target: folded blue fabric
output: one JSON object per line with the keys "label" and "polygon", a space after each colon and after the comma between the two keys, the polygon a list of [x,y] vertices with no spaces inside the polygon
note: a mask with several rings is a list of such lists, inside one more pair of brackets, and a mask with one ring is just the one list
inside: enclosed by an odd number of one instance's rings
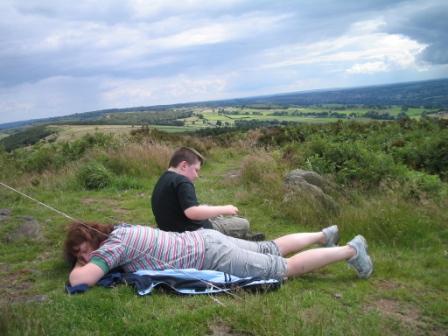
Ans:
{"label": "folded blue fabric", "polygon": [[[106,274],[96,285],[106,287],[112,287],[118,284],[123,283],[131,285],[136,289],[136,293],[141,296],[151,294],[155,287],[161,287],[166,288],[178,294],[190,295],[205,294],[212,294],[221,293],[241,288],[255,290],[262,290],[264,291],[279,288],[282,282],[275,279],[261,279],[254,277],[241,278],[223,272],[208,270],[186,269],[172,269],[158,271],[146,270],[142,270],[132,273],[125,273],[115,272]],[[85,285],[71,286],[66,284],[66,291],[70,294],[76,294],[85,292],[89,287]]]}

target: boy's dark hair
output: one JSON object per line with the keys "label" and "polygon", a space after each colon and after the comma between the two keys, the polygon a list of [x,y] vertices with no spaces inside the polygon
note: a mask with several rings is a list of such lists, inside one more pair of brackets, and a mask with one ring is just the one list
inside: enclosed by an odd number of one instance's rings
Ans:
{"label": "boy's dark hair", "polygon": [[91,222],[83,223],[85,222],[73,222],[68,225],[66,239],[64,243],[64,258],[72,269],[75,266],[77,259],[76,255],[79,251],[79,247],[82,243],[87,242],[95,249],[97,249],[103,241],[107,239],[110,233],[114,230],[114,226],[110,224],[103,224]]}
{"label": "boy's dark hair", "polygon": [[185,161],[190,165],[194,164],[199,161],[201,165],[202,166],[205,160],[204,158],[199,152],[192,148],[186,147],[182,147],[178,149],[177,149],[172,156],[169,163],[169,167],[173,167],[174,168],[178,166],[182,161]]}

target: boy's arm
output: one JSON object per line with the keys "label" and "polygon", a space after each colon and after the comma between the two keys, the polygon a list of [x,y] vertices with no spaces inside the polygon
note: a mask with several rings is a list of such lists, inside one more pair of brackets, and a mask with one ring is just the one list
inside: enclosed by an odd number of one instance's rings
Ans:
{"label": "boy's arm", "polygon": [[90,262],[85,265],[81,267],[78,263],[75,267],[71,272],[69,276],[69,281],[71,286],[74,286],[82,284],[86,284],[92,287],[100,279],[104,276],[105,272],[101,268],[95,264]]}
{"label": "boy's arm", "polygon": [[204,220],[221,215],[238,215],[238,208],[232,205],[215,206],[203,205],[197,205],[199,206],[194,206],[187,208],[184,212],[186,217],[192,220]]}
{"label": "boy's arm", "polygon": [[202,205],[198,204],[198,202],[194,185],[190,182],[186,183],[182,183],[176,188],[177,197],[186,217],[192,220],[204,220],[221,215],[238,215],[238,208],[232,205],[212,206],[206,205]]}

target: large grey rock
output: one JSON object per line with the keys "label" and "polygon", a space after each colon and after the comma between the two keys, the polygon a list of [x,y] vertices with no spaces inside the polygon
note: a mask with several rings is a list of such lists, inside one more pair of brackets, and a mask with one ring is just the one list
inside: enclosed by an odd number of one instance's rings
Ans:
{"label": "large grey rock", "polygon": [[24,239],[37,240],[42,240],[42,232],[40,223],[37,220],[30,216],[24,216],[20,218],[22,219],[22,223],[13,231],[6,236],[6,242],[13,242]]}
{"label": "large grey rock", "polygon": [[331,189],[331,185],[320,175],[313,171],[308,171],[300,169],[295,169],[287,174],[285,178],[285,183],[288,185],[300,184],[306,182],[319,188],[324,190],[327,189]]}
{"label": "large grey rock", "polygon": [[286,199],[295,194],[310,198],[318,202],[327,209],[333,211],[339,211],[339,206],[332,197],[327,194],[324,190],[331,190],[332,188],[331,184],[327,182],[324,178],[315,172],[297,169],[288,173],[284,179],[285,185],[290,195],[286,195]]}

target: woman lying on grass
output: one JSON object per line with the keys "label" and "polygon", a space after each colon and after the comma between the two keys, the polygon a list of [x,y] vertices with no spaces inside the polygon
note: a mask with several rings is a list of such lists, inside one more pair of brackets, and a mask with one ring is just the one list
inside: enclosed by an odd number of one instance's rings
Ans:
{"label": "woman lying on grass", "polygon": [[[74,222],[69,225],[64,251],[66,259],[73,268],[69,276],[69,281],[72,286],[82,284],[93,285],[113,268],[120,267],[126,272],[133,272],[139,270],[154,270],[194,268],[200,270],[213,270],[220,271],[240,277],[258,277],[264,279],[283,279],[301,275],[335,262],[346,260],[357,271],[359,278],[368,278],[373,270],[373,264],[368,254],[366,240],[359,234],[344,246],[336,246],[339,238],[338,229],[336,225],[324,229],[320,232],[288,234],[271,241],[253,242],[230,237],[214,230],[202,229],[197,231],[180,233],[167,232],[145,226],[122,224],[116,226],[93,223]],[[297,252],[312,244],[319,244],[325,247],[312,249],[298,253]],[[289,257],[285,257],[293,253],[297,253]]]}

